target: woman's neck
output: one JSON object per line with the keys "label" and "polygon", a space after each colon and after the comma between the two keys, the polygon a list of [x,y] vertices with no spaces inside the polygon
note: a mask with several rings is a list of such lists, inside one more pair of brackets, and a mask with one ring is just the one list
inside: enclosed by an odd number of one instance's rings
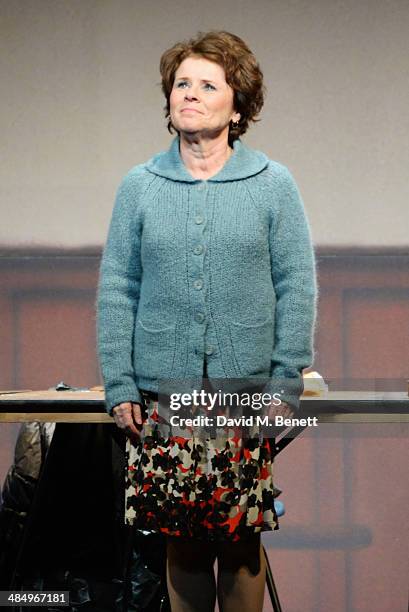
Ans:
{"label": "woman's neck", "polygon": [[188,135],[180,134],[180,154],[186,168],[193,177],[204,180],[218,173],[228,160],[233,153],[233,149],[228,144],[227,134],[223,133],[220,137],[208,139],[203,138],[190,134]]}

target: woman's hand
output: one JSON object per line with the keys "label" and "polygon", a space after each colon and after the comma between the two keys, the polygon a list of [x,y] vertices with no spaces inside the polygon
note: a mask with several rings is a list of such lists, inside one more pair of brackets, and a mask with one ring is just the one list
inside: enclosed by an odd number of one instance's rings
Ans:
{"label": "woman's hand", "polygon": [[294,410],[290,406],[284,402],[280,402],[282,404],[276,405],[271,404],[269,407],[268,412],[269,421],[270,420],[274,421],[275,416],[282,416],[285,418],[292,418],[294,414]]}
{"label": "woman's hand", "polygon": [[140,431],[142,428],[142,408],[141,404],[132,402],[123,402],[113,408],[112,412],[116,425],[121,429],[130,437],[136,437],[139,441],[140,435]]}

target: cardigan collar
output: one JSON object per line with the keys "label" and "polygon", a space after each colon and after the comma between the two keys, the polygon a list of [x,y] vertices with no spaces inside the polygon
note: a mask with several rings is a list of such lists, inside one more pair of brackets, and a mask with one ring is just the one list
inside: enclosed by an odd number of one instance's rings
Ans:
{"label": "cardigan collar", "polygon": [[[247,178],[260,172],[268,165],[269,159],[264,153],[247,147],[240,139],[236,139],[233,143],[233,153],[218,173],[205,180],[211,182],[224,182]],[[192,182],[198,182],[203,180],[194,177],[189,173],[181,157],[179,146],[180,138],[178,134],[173,140],[168,150],[164,152],[159,153],[151,158],[146,164],[146,169],[155,174],[175,181]]]}

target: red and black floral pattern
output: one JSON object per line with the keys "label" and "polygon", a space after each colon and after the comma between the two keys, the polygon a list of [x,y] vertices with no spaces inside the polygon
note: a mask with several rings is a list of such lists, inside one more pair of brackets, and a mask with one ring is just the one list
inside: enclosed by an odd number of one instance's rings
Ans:
{"label": "red and black floral pattern", "polygon": [[[233,430],[226,430],[226,435],[214,438],[185,438],[173,436],[166,439],[160,436],[156,427],[144,423],[144,434],[139,442],[127,439],[126,453],[127,465],[125,522],[137,528],[156,531],[175,536],[185,536],[209,540],[239,540],[260,531],[275,530],[279,528],[277,516],[274,507],[274,498],[282,492],[273,486],[273,440],[265,439],[260,443],[258,438],[243,439],[235,435]],[[156,402],[148,399],[146,403],[148,414],[156,411]]]}

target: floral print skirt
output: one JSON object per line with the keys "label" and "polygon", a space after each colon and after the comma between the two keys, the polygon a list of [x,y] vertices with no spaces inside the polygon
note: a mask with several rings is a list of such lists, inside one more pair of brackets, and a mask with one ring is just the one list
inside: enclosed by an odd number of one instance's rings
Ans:
{"label": "floral print skirt", "polygon": [[237,541],[259,532],[279,529],[278,521],[274,506],[274,499],[282,492],[273,485],[274,439],[245,438],[236,436],[233,429],[226,429],[225,434],[214,437],[186,438],[176,436],[163,438],[157,428],[148,424],[154,422],[158,403],[146,393],[142,392],[148,419],[144,419],[143,432],[139,442],[127,437],[126,448],[127,469],[125,495],[125,523],[139,529],[154,531],[173,536],[192,537],[203,540],[224,540]]}

